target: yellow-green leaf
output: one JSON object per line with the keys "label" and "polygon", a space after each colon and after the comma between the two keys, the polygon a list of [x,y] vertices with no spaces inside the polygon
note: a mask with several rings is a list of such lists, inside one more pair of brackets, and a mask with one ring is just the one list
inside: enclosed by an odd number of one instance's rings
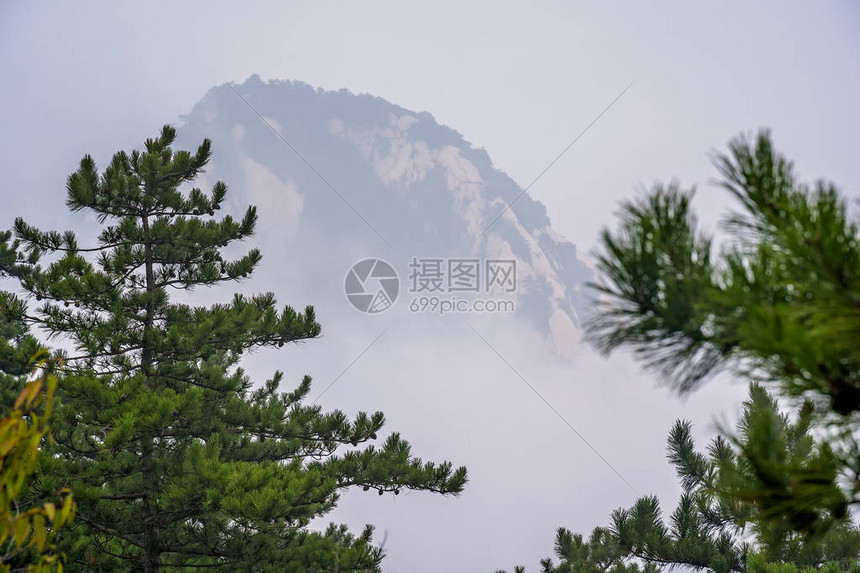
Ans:
{"label": "yellow-green leaf", "polygon": [[30,543],[31,545],[35,544],[40,553],[42,551],[46,542],[47,534],[44,515],[36,514],[33,518],[33,538]]}
{"label": "yellow-green leaf", "polygon": [[26,516],[21,516],[17,518],[15,525],[14,540],[16,546],[22,546],[30,532],[30,523]]}
{"label": "yellow-green leaf", "polygon": [[44,505],[45,512],[49,519],[53,522],[55,518],[56,508],[55,503],[49,502]]}

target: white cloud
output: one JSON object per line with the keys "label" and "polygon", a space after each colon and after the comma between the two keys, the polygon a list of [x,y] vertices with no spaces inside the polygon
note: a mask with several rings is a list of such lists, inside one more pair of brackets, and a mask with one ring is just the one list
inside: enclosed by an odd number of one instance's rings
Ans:
{"label": "white cloud", "polygon": [[263,116],[264,121],[272,127],[277,133],[283,137],[283,129],[279,122],[269,117]]}
{"label": "white cloud", "polygon": [[276,226],[285,231],[285,236],[291,236],[297,231],[299,222],[304,206],[304,199],[293,182],[286,183],[282,181],[272,172],[262,165],[245,156],[242,160],[242,167],[245,179],[247,197],[251,204],[256,206],[260,220],[260,224],[263,229]]}
{"label": "white cloud", "polygon": [[246,128],[242,124],[236,123],[233,127],[231,131],[231,136],[234,143],[238,143],[242,141],[246,132]]}

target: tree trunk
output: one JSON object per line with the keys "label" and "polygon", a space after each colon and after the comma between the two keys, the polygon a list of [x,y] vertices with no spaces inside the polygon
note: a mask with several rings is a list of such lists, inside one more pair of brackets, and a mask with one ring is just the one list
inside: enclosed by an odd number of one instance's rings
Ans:
{"label": "tree trunk", "polygon": [[[144,547],[144,573],[157,573],[160,566],[160,550],[158,540],[159,530],[154,498],[156,491],[157,478],[154,466],[152,437],[144,436],[142,440],[142,468]],[[154,321],[155,307],[154,302],[155,286],[151,244],[148,218],[145,214],[142,219],[142,226],[144,234],[146,289],[148,296],[146,314],[143,331],[141,358],[141,369],[144,374],[147,387],[151,387],[152,382],[151,377],[152,355],[149,345],[149,335]]]}

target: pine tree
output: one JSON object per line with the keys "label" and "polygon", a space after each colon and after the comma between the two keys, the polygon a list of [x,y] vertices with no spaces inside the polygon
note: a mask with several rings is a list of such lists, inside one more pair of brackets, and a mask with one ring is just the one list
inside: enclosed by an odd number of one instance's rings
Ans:
{"label": "pine tree", "polygon": [[554,546],[556,557],[560,560],[557,564],[548,558],[541,561],[541,573],[658,573],[661,569],[653,563],[647,563],[641,567],[620,544],[609,529],[597,527],[586,540],[581,534],[574,534],[564,528],[557,529]]}
{"label": "pine tree", "polygon": [[[41,348],[38,341],[30,335],[26,324],[11,317],[16,315],[20,316],[20,305],[16,305],[13,298],[7,293],[0,291],[0,408],[5,412],[11,411],[16,400],[26,381],[26,376],[31,368],[31,362]],[[18,249],[18,244],[13,241],[10,245],[11,231],[0,232],[0,279],[22,277],[35,264],[39,253],[33,253],[31,257],[25,257]],[[7,308],[19,306],[16,311],[9,312]]]}
{"label": "pine tree", "polygon": [[671,430],[667,442],[668,457],[678,475],[683,493],[666,526],[657,497],[642,497],[632,508],[616,510],[612,516],[611,530],[621,546],[634,557],[663,565],[686,565],[720,573],[747,572],[749,556],[756,555],[771,563],[790,563],[802,568],[819,568],[833,562],[845,572],[860,559],[860,530],[850,522],[840,521],[812,541],[794,530],[788,523],[759,519],[763,510],[760,498],[748,492],[758,492],[762,473],[751,463],[747,444],[733,436],[748,436],[750,428],[764,420],[768,421],[770,459],[793,466],[795,480],[789,482],[803,488],[803,478],[827,490],[829,495],[841,497],[841,491],[833,484],[833,475],[818,475],[819,468],[834,465],[827,444],[815,439],[811,432],[809,403],[794,420],[780,412],[778,402],[759,384],[750,384],[750,393],[736,430],[723,432],[711,441],[705,452],[698,451],[693,443],[691,422],[678,420]]}
{"label": "pine tree", "polygon": [[555,546],[559,564],[547,559],[541,562],[543,573],[593,572],[598,573],[635,573],[640,570],[654,572],[683,567],[716,573],[749,573],[769,570],[783,565],[792,567],[791,572],[824,571],[860,573],[860,529],[849,522],[837,522],[813,540],[795,532],[789,523],[756,519],[763,510],[760,499],[748,492],[758,492],[763,473],[750,461],[745,438],[753,427],[767,420],[772,460],[793,467],[793,479],[787,483],[802,486],[803,480],[814,481],[835,496],[842,494],[828,475],[816,475],[817,469],[828,463],[829,447],[812,435],[808,403],[794,419],[780,412],[778,402],[760,385],[752,384],[737,430],[723,432],[711,441],[705,451],[698,451],[693,440],[691,421],[677,420],[667,438],[667,454],[680,482],[682,493],[674,510],[666,517],[656,496],[641,497],[630,508],[619,508],[612,513],[609,526],[595,528],[588,539],[564,529],[558,529]]}
{"label": "pine tree", "polygon": [[[860,503],[860,447],[857,436],[860,407],[860,341],[860,229],[835,185],[821,180],[810,186],[797,180],[791,163],[775,150],[766,130],[752,139],[739,137],[730,144],[729,153],[716,156],[715,164],[722,177],[721,184],[741,206],[725,220],[725,246],[717,252],[712,237],[699,230],[692,206],[693,190],[684,190],[677,184],[656,186],[647,196],[622,205],[619,229],[602,233],[598,265],[602,278],[597,287],[602,296],[588,335],[606,353],[622,347],[631,348],[642,362],[660,373],[664,381],[683,393],[695,389],[713,373],[727,369],[746,378],[774,385],[790,403],[810,399],[809,422],[827,434],[830,454],[821,454],[819,467],[804,466],[805,478],[786,463],[777,463],[779,446],[770,440],[774,423],[763,419],[750,426],[744,440],[746,461],[760,473],[756,492],[744,492],[760,501],[760,519],[789,524],[792,528],[812,535],[847,515],[847,506]],[[833,495],[837,485],[842,487],[843,495]],[[815,480],[829,475],[827,485]]]}
{"label": "pine tree", "polygon": [[382,554],[372,543],[371,526],[357,536],[336,525],[321,533],[307,529],[310,522],[333,508],[342,489],[354,486],[397,494],[404,488],[457,495],[466,483],[466,470],[413,458],[409,444],[394,432],[378,446],[373,444],[384,424],[384,415],[360,413],[351,420],[340,411],[327,412],[305,401],[312,385],[308,376],[291,392],[280,392],[282,373],[256,386],[236,363],[250,351],[314,338],[321,332],[312,309],[277,308],[273,294],[235,295],[229,302],[206,307],[173,302],[170,293],[235,281],[249,276],[262,260],[258,249],[232,261],[222,257],[222,248],[253,233],[257,215],[251,206],[241,219],[217,216],[228,189],[219,181],[208,194],[190,185],[210,159],[210,142],[206,139],[195,153],[172,150],[176,130],[166,125],[158,138],[146,140],[143,151],[118,152],[101,175],[91,157],[85,156],[67,183],[69,209],[93,213],[102,227],[96,246],[81,249],[73,232],[42,232],[17,219],[14,232],[24,248],[52,259],[21,279],[30,309],[13,296],[6,307],[75,347],[67,353],[54,430],[57,445],[44,460],[40,486],[46,493],[68,484],[78,503],[76,534],[65,547],[76,570],[188,571],[219,567],[231,571],[328,571],[377,570]]}
{"label": "pine tree", "polygon": [[[566,528],[559,528],[556,533],[554,552],[559,561],[555,563],[550,557],[540,561],[541,573],[659,573],[662,569],[651,562],[641,566],[630,553],[622,548],[618,541],[607,528],[597,527],[587,539],[581,534],[574,534]],[[526,567],[516,566],[512,573],[526,573]],[[508,573],[503,570],[498,570],[494,573]]]}
{"label": "pine tree", "polygon": [[[26,324],[12,317],[20,316],[21,306],[7,293],[0,291],[0,410],[3,416],[0,426],[0,515],[0,546],[5,547],[0,559],[0,571],[23,571],[38,573],[62,570],[62,555],[54,551],[57,534],[73,518],[75,505],[67,491],[53,492],[53,499],[44,500],[44,506],[33,502],[32,476],[38,472],[38,450],[50,436],[49,423],[53,407],[57,381],[54,362],[29,332]],[[37,260],[39,253],[34,251],[28,258],[19,249],[18,241],[11,242],[11,231],[0,232],[0,279],[23,277]],[[28,382],[31,373],[40,373]]]}

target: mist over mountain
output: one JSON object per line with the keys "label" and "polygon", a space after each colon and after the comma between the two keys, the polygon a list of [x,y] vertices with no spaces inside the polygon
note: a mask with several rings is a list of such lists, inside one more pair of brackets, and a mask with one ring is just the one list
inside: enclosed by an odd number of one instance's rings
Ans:
{"label": "mist over mountain", "polygon": [[[273,291],[283,305],[314,305],[323,335],[299,349],[258,353],[243,365],[255,381],[267,378],[278,368],[294,384],[306,373],[314,377],[313,403],[351,413],[379,410],[385,413],[388,431],[402,432],[419,456],[467,465],[470,481],[458,499],[426,495],[377,496],[354,490],[344,495],[335,510],[315,526],[323,529],[331,520],[357,530],[374,523],[386,554],[385,571],[468,573],[536,562],[552,553],[553,532],[561,525],[586,532],[618,506],[634,502],[635,494],[616,472],[636,486],[670,500],[677,495],[670,470],[652,461],[662,459],[667,420],[698,413],[703,419],[739,396],[703,391],[684,404],[666,399],[664,392],[647,384],[630,384],[639,372],[626,357],[604,359],[579,340],[589,305],[587,284],[595,275],[572,244],[553,231],[545,208],[453,129],[438,124],[428,112],[413,112],[374,96],[321,90],[297,81],[263,81],[254,75],[243,83],[213,87],[181,121],[176,149],[194,149],[207,136],[213,143],[212,161],[194,184],[206,190],[220,179],[230,188],[223,211],[240,217],[249,204],[258,206],[257,234],[228,255],[259,246],[264,258],[252,277],[227,291]],[[516,292],[459,293],[455,296],[516,301],[514,313],[458,313],[442,317],[409,309],[419,294],[451,298],[452,293],[410,293],[411,260],[449,258],[516,261]],[[389,310],[369,315],[353,308],[344,293],[351,266],[369,257],[389,261],[400,277],[399,296]],[[202,289],[190,295],[196,303],[222,301],[224,293]],[[622,435],[609,429],[621,415],[637,432]]]}
{"label": "mist over mountain", "polygon": [[[575,246],[553,231],[544,206],[524,193],[522,187],[495,166],[484,149],[474,147],[455,130],[437,123],[430,113],[410,111],[375,96],[321,90],[297,81],[263,81],[255,75],[241,84],[213,87],[185,118],[179,133],[183,147],[195,146],[204,136],[213,140],[214,155],[203,182],[208,185],[223,179],[231,190],[228,196],[237,213],[248,204],[257,205],[260,218],[257,234],[269,263],[270,279],[288,282],[288,293],[313,303],[323,321],[350,309],[343,294],[343,277],[353,263],[369,256],[390,261],[399,273],[404,300],[412,258],[477,258],[483,260],[516,259],[516,315],[550,343],[555,352],[569,356],[576,349],[588,303],[585,284],[593,279],[593,272],[579,257]],[[301,281],[290,270],[301,269]]]}
{"label": "mist over mountain", "polygon": [[[439,125],[428,112],[412,112],[374,96],[318,90],[300,82],[263,81],[254,76],[243,83],[214,87],[177,123],[179,139],[173,148],[195,150],[204,137],[213,140],[213,160],[193,185],[209,190],[220,179],[230,188],[221,214],[241,216],[248,205],[257,205],[259,218],[255,236],[226,248],[228,258],[259,246],[264,259],[250,279],[213,288],[171,294],[196,305],[227,301],[235,293],[274,292],[280,304],[315,307],[323,336],[297,347],[259,351],[241,365],[256,384],[283,370],[285,391],[294,388],[305,374],[314,377],[310,401],[326,410],[385,412],[385,433],[401,432],[419,457],[468,466],[469,482],[459,498],[420,493],[381,496],[358,489],[344,493],[335,510],[311,526],[323,530],[329,522],[344,523],[357,532],[367,523],[377,526],[375,541],[385,548],[384,571],[470,573],[535,563],[552,554],[553,533],[559,525],[586,533],[618,507],[632,504],[638,493],[656,493],[666,505],[677,500],[677,479],[662,460],[669,421],[681,417],[704,421],[735,406],[746,396],[745,387],[709,386],[682,403],[669,398],[626,356],[601,357],[578,339],[589,308],[586,284],[595,276],[572,244],[552,231],[546,209],[453,129]],[[420,316],[410,313],[409,264],[414,257],[517,259],[517,292],[491,295],[516,299],[516,312],[496,315]],[[132,149],[157,129],[101,134],[95,145],[70,138],[67,161],[28,170],[49,180],[42,194],[10,194],[6,214],[21,214],[45,228],[75,229],[84,244],[91,244],[100,227],[93,215],[70,215],[63,205],[65,178],[84,152],[91,153],[102,168],[116,149]],[[343,290],[351,265],[372,256],[391,262],[400,277],[400,295],[391,309],[373,316],[352,308]]]}

